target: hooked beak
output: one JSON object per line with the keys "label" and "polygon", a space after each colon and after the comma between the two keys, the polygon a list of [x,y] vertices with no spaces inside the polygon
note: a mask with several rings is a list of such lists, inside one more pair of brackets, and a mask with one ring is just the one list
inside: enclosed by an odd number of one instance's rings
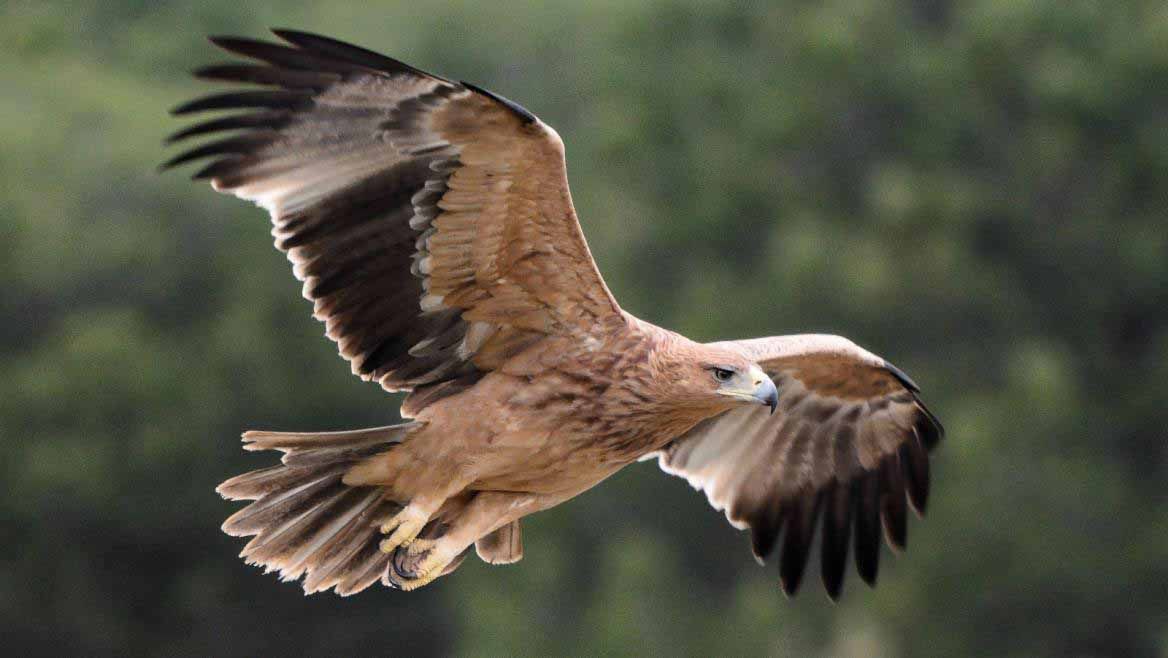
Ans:
{"label": "hooked beak", "polygon": [[755,387],[751,397],[759,403],[766,405],[770,408],[770,412],[773,416],[778,404],[778,392],[776,387],[771,378],[756,366],[751,369],[750,373],[755,384]]}
{"label": "hooked beak", "polygon": [[771,378],[756,365],[752,367],[745,375],[751,387],[744,389],[740,388],[721,391],[721,394],[747,402],[769,406],[772,415],[778,406],[778,391]]}

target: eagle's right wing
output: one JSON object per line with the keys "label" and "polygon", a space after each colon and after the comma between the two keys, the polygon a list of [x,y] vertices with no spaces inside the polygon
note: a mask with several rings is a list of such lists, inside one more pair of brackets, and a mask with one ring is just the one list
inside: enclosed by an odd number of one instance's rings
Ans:
{"label": "eagle's right wing", "polygon": [[799,587],[818,521],[822,517],[821,564],[824,586],[834,600],[840,594],[850,542],[860,576],[871,585],[877,574],[881,529],[889,545],[900,550],[906,543],[906,503],[923,515],[929,489],[929,452],[940,439],[944,429],[920,399],[916,385],[892,365],[838,336],[802,335],[724,342],[717,345],[736,349],[760,365],[774,381],[780,393],[776,414],[758,405],[734,409],[704,421],[657,452],[662,470],[685,478],[737,527],[751,529],[753,550],[759,561],[771,555],[782,533],[780,576],[784,591],[792,593]]}

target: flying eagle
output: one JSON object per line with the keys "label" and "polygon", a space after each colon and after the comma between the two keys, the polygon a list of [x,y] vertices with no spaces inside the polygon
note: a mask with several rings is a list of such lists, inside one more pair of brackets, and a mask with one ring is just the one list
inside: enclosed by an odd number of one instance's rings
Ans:
{"label": "flying eagle", "polygon": [[350,595],[376,582],[410,591],[454,570],[471,550],[493,565],[522,559],[521,518],[573,498],[634,461],[656,457],[665,471],[685,478],[738,528],[750,530],[753,554],[761,562],[779,548],[781,587],[790,595],[800,584],[817,525],[822,525],[822,579],[830,597],[840,595],[850,545],[861,579],[875,583],[882,534],[894,550],[906,545],[906,508],[923,513],[929,488],[929,451],[944,433],[911,379],[888,362],[838,335],[796,335],[702,344],[627,314],[612,296],[592,259],[570,198],[562,141],[555,131],[523,107],[475,85],[431,74],[371,51],[301,31],[273,30],[284,44],[229,37],[212,37],[213,44],[252,61],[198,68],[197,78],[261,86],[199,98],[172,110],[178,115],[221,110],[237,111],[190,126],[167,140],[231,133],[175,157],[163,167],[209,158],[194,177],[265,208],[271,214],[276,247],[286,253],[318,318],[357,376],[407,394],[401,407],[402,424],[340,432],[245,432],[244,449],[283,451],[282,464],[230,478],[217,488],[228,499],[253,501],[222,524],[231,536],[253,536],[241,556],[290,580],[304,577],[303,589]]}

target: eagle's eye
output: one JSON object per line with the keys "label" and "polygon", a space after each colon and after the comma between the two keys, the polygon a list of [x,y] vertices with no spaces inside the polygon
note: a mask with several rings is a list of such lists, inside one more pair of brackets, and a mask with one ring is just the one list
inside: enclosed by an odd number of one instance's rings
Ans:
{"label": "eagle's eye", "polygon": [[733,370],[719,367],[713,367],[712,370],[715,380],[721,383],[729,381],[735,374]]}

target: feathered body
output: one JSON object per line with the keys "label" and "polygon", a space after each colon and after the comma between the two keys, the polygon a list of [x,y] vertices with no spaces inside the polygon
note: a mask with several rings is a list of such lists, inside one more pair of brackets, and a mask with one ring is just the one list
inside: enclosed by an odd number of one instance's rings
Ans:
{"label": "feathered body", "polygon": [[352,484],[392,483],[390,490],[397,499],[410,500],[428,488],[441,472],[452,484],[471,491],[514,491],[570,496],[595,484],[622,467],[657,450],[704,419],[735,406],[731,399],[706,400],[697,394],[692,401],[677,394],[680,390],[704,388],[704,381],[687,384],[686,379],[705,378],[705,370],[689,366],[701,361],[749,363],[739,355],[721,353],[629,316],[623,325],[614,327],[610,337],[566,351],[551,350],[541,354],[524,353],[483,378],[473,388],[438,401],[417,414],[418,426],[400,447],[360,464],[345,479]]}
{"label": "feathered body", "polygon": [[882,359],[837,336],[793,336],[702,344],[638,319],[619,308],[592,260],[569,195],[562,140],[524,108],[475,86],[426,73],[390,58],[316,35],[278,30],[286,45],[233,38],[212,39],[223,48],[259,63],[207,66],[196,73],[202,78],[262,85],[270,89],[213,95],[175,108],[178,114],[216,110],[245,111],[187,127],[171,140],[229,131],[235,134],[189,150],[166,164],[213,158],[195,177],[210,179],[215,188],[254,201],[271,212],[277,247],[287,253],[319,320],[357,375],[408,395],[401,406],[405,424],[333,433],[247,432],[246,449],[284,451],[283,465],[235,477],[218,488],[226,497],[254,501],[223,524],[228,533],[255,536],[242,555],[290,578],[305,576],[305,591],[357,592],[377,581],[411,590],[455,569],[473,545],[488,563],[510,563],[522,558],[520,518],[572,498],[636,459],[658,455],[664,470],[685,477],[737,526],[751,529],[754,554],[765,559],[782,536],[780,579],[788,593],[798,588],[817,521],[823,518],[823,578],[830,596],[838,596],[851,540],[861,577],[875,581],[881,526],[890,545],[904,547],[906,505],[923,512],[929,484],[927,452],[941,436],[940,425],[919,400],[917,385]]}

